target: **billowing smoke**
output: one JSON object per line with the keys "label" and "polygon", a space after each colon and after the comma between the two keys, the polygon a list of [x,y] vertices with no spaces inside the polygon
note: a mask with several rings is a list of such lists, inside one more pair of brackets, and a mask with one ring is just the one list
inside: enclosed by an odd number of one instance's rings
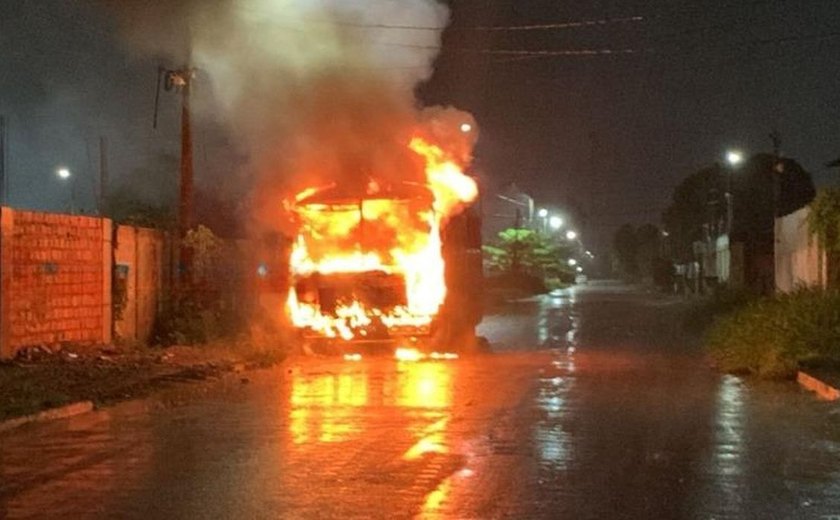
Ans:
{"label": "billowing smoke", "polygon": [[219,2],[195,1],[170,2],[162,9],[122,2],[115,9],[122,17],[128,42],[138,51],[158,53],[179,64],[189,62],[200,70],[199,80],[207,80],[212,90],[212,101],[196,108],[224,124],[233,140],[248,159],[220,185],[230,193],[249,193],[251,216],[268,227],[278,221],[282,198],[303,187],[334,182],[362,186],[371,178],[381,180],[422,180],[422,166],[406,146],[412,135],[422,133],[446,144],[459,160],[468,160],[474,134],[458,131],[463,122],[474,124],[469,115],[445,108],[420,109],[413,92],[418,83],[429,78],[449,14],[447,8],[436,0],[226,0]]}

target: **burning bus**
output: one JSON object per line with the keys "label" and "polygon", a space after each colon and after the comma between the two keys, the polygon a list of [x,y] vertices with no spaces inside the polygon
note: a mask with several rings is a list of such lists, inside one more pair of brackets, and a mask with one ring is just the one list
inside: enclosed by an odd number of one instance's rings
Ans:
{"label": "burning bus", "polygon": [[477,183],[439,148],[415,137],[408,146],[425,161],[425,182],[404,181],[386,184],[372,178],[364,186],[345,186],[334,184],[305,190],[286,204],[296,222],[297,232],[290,254],[291,283],[286,305],[291,321],[307,342],[335,348],[371,343],[455,350],[473,342],[475,327],[481,319],[481,279],[480,220],[474,203],[478,196]]}

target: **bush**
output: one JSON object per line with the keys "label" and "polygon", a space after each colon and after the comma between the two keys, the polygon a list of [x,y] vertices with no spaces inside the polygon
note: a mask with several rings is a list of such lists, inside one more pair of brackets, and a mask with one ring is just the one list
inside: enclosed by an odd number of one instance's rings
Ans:
{"label": "bush", "polygon": [[215,294],[193,290],[185,292],[179,292],[164,300],[153,331],[153,342],[160,346],[183,345],[199,345],[226,338],[233,338],[246,330],[248,307],[243,305],[235,306],[232,301]]}
{"label": "bush", "polygon": [[790,377],[802,363],[817,360],[832,362],[840,360],[840,291],[826,291],[819,289],[802,289],[793,293],[757,300],[716,321],[709,332],[707,343],[711,355],[721,369],[728,372],[748,373],[770,378]]}
{"label": "bush", "polygon": [[728,315],[758,299],[757,295],[745,289],[734,289],[723,286],[715,287],[715,289],[710,298],[705,299],[690,308],[686,314],[683,325],[686,330],[697,333],[708,329],[717,318]]}

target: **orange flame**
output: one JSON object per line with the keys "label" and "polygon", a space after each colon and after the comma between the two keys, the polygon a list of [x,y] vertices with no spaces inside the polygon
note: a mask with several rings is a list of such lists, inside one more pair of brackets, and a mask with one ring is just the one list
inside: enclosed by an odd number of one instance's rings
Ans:
{"label": "orange flame", "polygon": [[[306,201],[321,190],[310,188],[295,196],[295,211],[299,218],[300,229],[290,257],[292,273],[296,280],[317,279],[316,285],[334,276],[330,294],[338,297],[326,309],[321,288],[308,290],[302,285],[293,286],[287,301],[287,310],[295,326],[324,337],[348,340],[367,335],[369,328],[382,325],[392,334],[407,331],[413,333],[427,329],[443,303],[446,293],[440,230],[449,218],[477,197],[478,189],[474,180],[463,173],[461,166],[447,156],[443,149],[420,138],[413,138],[408,147],[425,160],[427,198],[382,194],[380,185],[373,179],[368,185],[367,194],[361,198],[323,203]],[[342,275],[380,273],[374,288],[375,296],[365,298],[358,295],[368,286],[357,280],[342,282]],[[380,302],[382,291],[389,291],[389,302]]]}

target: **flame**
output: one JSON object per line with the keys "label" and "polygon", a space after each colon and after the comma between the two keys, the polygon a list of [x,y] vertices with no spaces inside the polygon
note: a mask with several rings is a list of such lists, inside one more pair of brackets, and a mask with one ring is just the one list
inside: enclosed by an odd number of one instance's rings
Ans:
{"label": "flame", "polygon": [[447,158],[446,153],[439,147],[431,144],[416,136],[409,144],[410,149],[425,158],[427,164],[426,169],[427,182],[433,192],[435,201],[434,208],[439,214],[448,215],[452,214],[466,202],[472,202],[478,195],[478,189],[474,180],[464,174],[459,166],[453,161]]}
{"label": "flame", "polygon": [[[413,138],[407,147],[425,161],[426,197],[389,195],[375,179],[369,180],[365,195],[360,198],[323,203],[306,201],[323,190],[318,188],[308,188],[296,196],[294,208],[301,226],[289,259],[294,280],[318,280],[311,283],[319,286],[307,290],[304,283],[294,286],[288,295],[287,310],[295,326],[319,336],[349,340],[364,336],[379,325],[384,326],[390,334],[427,332],[446,296],[442,250],[441,229],[450,218],[478,196],[478,188],[474,180],[463,173],[462,167],[441,148],[420,138]],[[323,301],[323,284],[331,284],[330,293],[336,298],[327,309]],[[341,277],[354,274],[360,277],[349,281]],[[377,275],[367,282],[360,276]],[[360,294],[369,288],[374,295]],[[383,294],[387,294],[386,303],[381,302]]]}

